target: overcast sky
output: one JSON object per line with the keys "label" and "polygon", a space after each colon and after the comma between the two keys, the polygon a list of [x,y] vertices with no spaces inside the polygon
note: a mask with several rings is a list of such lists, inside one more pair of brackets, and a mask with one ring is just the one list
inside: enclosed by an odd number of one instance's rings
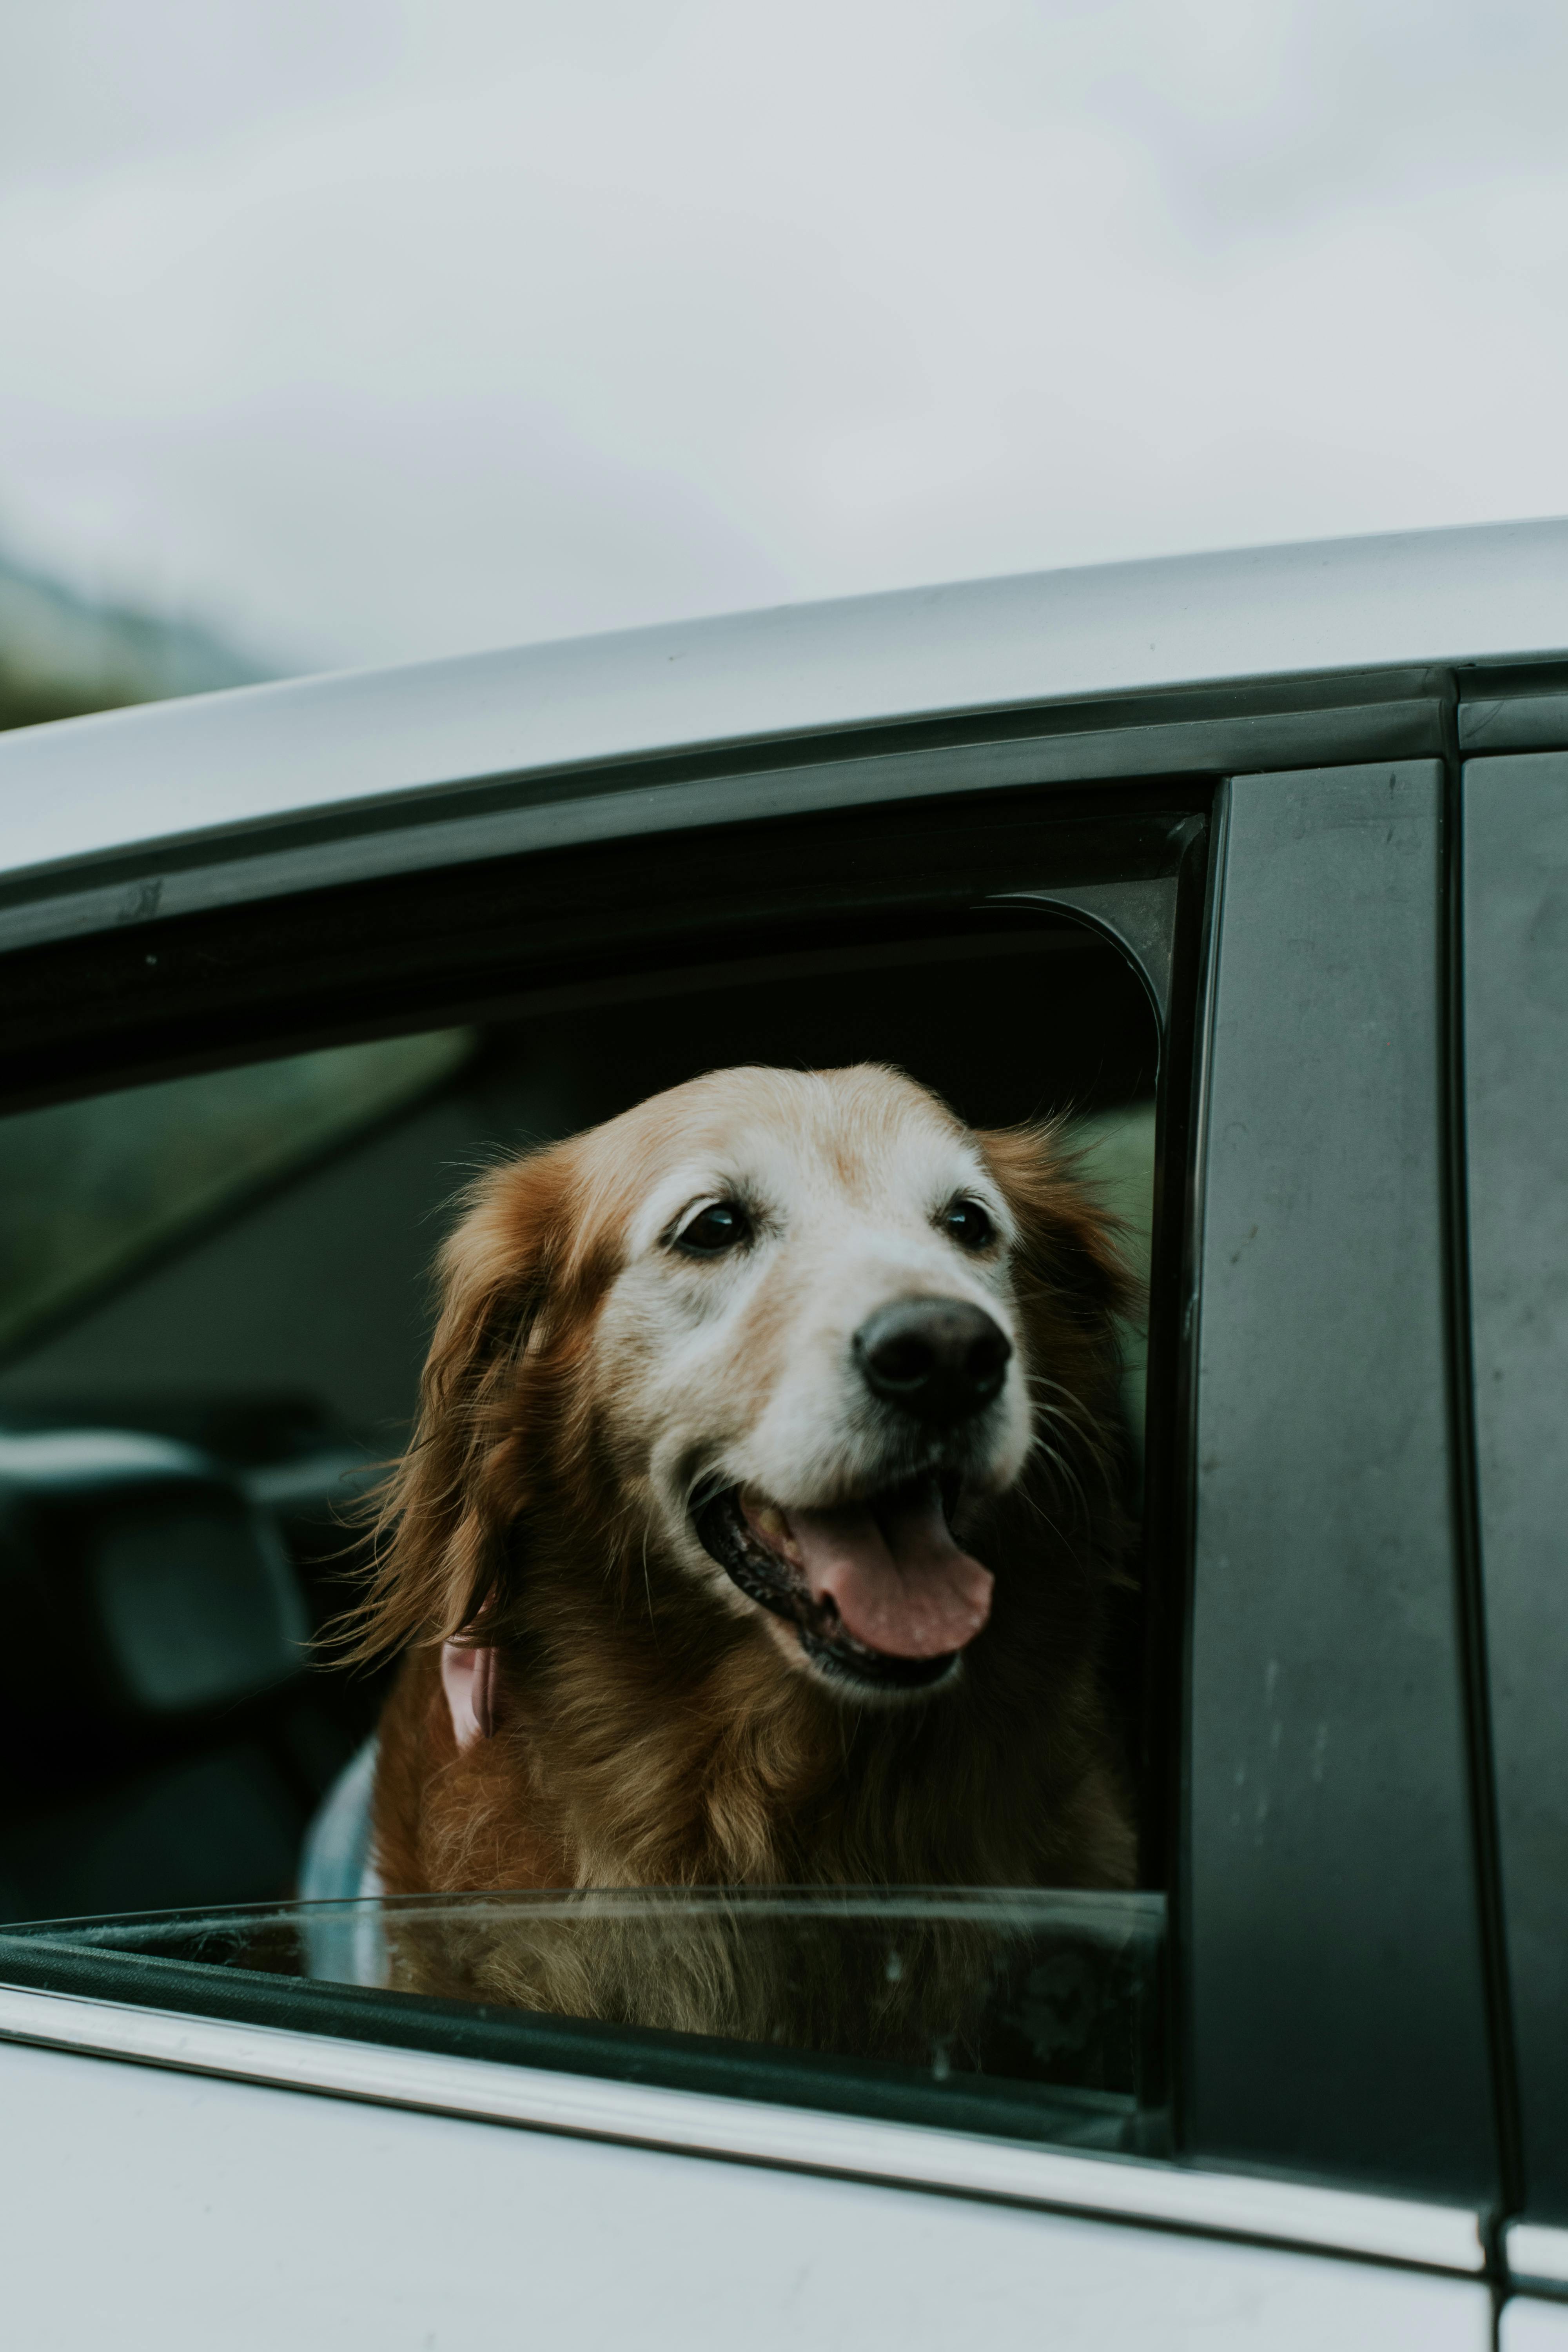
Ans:
{"label": "overcast sky", "polygon": [[399,659],[784,600],[1154,552],[1568,511],[1568,7],[1558,0],[39,0],[8,15],[0,90],[0,542],[75,582],[209,619],[281,667]]}

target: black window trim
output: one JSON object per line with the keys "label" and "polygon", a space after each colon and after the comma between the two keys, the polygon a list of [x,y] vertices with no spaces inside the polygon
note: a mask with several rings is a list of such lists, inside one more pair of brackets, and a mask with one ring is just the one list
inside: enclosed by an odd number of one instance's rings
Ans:
{"label": "black window trim", "polygon": [[468,778],[174,839],[130,844],[110,854],[0,876],[0,954],[58,940],[385,877],[563,845],[1023,784],[1122,787],[1143,779],[1220,776],[1229,772],[1437,752],[1452,733],[1453,677],[1440,667],[1413,667],[1211,684],[1079,703],[1044,700],[1034,706],[562,769]]}

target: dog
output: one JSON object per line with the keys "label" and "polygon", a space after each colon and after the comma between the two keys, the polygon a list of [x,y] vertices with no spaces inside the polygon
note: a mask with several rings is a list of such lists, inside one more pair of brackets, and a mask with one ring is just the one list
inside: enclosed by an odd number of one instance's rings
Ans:
{"label": "dog", "polygon": [[[376,1867],[386,1895],[505,1889],[1130,1886],[1136,1846],[1101,1667],[1110,1599],[1130,1547],[1119,1326],[1135,1304],[1114,1224],[1074,1175],[1060,1124],[973,1133],[927,1089],[889,1067],[805,1071],[752,1066],[712,1072],[481,1177],[437,1263],[441,1304],[413,1440],[388,1491],[357,1639],[362,1654],[406,1650],[380,1730],[372,1815]],[[710,1902],[691,1948],[651,1972],[624,1927],[563,1940],[538,1930],[410,1933],[394,1951],[392,1981],[426,1991],[763,2039],[853,2040],[832,1987],[804,1997],[812,2016],[780,2024],[778,1971],[741,1963]],[[894,2052],[930,2025],[911,2011],[872,2039]]]}

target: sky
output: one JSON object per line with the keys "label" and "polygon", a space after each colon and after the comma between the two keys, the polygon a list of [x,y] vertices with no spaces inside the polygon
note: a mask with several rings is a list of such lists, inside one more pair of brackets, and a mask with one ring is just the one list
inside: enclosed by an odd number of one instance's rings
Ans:
{"label": "sky", "polygon": [[411,659],[784,601],[1174,551],[1568,511],[1568,6],[1537,0],[53,0],[10,15],[0,97],[0,546],[79,587],[209,623],[279,671]]}

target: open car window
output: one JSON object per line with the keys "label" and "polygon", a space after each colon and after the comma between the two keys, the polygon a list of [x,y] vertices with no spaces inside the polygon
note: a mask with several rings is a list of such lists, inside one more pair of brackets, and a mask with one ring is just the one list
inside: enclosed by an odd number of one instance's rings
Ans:
{"label": "open car window", "polygon": [[0,1355],[16,1350],[54,1320],[71,1314],[158,1252],[175,1248],[205,1223],[219,1217],[424,1093],[456,1068],[472,1047],[468,1032],[457,1031],[319,1051],[43,1108],[0,1120]]}
{"label": "open car window", "polygon": [[[971,886],[960,917],[833,924],[626,977],[584,973],[542,1005],[521,992],[399,1038],[339,1043],[93,1094],[0,1120],[10,1276],[0,1387],[0,1574],[24,1639],[0,1671],[0,1966],[10,1980],[352,2035],[1126,2153],[1168,2148],[1166,1902],[1158,1835],[1140,1886],[600,1887],[377,1896],[363,1795],[396,1660],[350,1669],[331,1638],[363,1568],[363,1501],[407,1442],[433,1307],[429,1265],[474,1177],[715,1066],[901,1067],[984,1129],[1058,1120],[1056,1150],[1113,1223],[1127,1278],[1119,1408],[1131,1513],[1141,1506],[1162,1040],[1148,980],[1103,928],[1047,904],[975,917]],[[1163,1787],[1164,1762],[1144,1707],[1152,1640],[1136,1560],[1107,1604],[1105,1730],[1129,1791]],[[65,1738],[27,1662],[54,1622],[68,1624],[80,1667],[79,1719]],[[1188,834],[1163,820],[1133,844],[1137,872],[1164,867],[1172,908]]]}

